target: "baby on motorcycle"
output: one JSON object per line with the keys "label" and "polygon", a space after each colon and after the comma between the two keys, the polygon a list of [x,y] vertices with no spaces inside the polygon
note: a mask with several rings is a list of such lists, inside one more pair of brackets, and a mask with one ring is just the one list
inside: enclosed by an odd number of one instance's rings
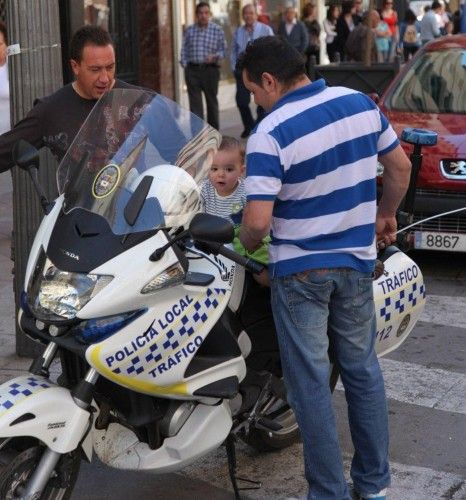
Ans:
{"label": "baby on motorcycle", "polygon": [[[201,188],[201,196],[204,212],[229,219],[235,225],[235,237],[233,243],[235,251],[265,265],[268,265],[268,244],[270,240],[269,236],[265,237],[261,246],[252,252],[248,252],[240,242],[238,236],[243,210],[246,203],[246,197],[243,178],[245,170],[245,150],[237,139],[229,136],[223,136],[219,149],[213,158],[209,173],[209,177],[203,184]],[[257,282],[264,286],[269,286],[269,278],[266,268],[260,275],[253,275]]]}

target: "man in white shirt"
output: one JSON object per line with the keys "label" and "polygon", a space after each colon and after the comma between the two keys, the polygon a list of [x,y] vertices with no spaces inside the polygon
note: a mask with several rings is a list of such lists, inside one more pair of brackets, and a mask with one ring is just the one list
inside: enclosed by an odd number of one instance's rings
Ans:
{"label": "man in white shirt", "polygon": [[10,107],[9,84],[8,74],[7,55],[7,35],[6,26],[0,21],[0,135],[10,130]]}
{"label": "man in white shirt", "polygon": [[420,32],[422,43],[424,44],[440,36],[440,28],[438,24],[437,16],[441,11],[441,4],[436,0],[432,4],[431,9],[426,12],[423,17],[420,24]]}
{"label": "man in white shirt", "polygon": [[244,25],[238,27],[234,34],[230,58],[231,68],[235,75],[237,89],[236,94],[236,103],[240,113],[244,129],[241,135],[242,139],[248,137],[255,124],[261,120],[265,113],[262,107],[258,106],[257,111],[257,122],[254,121],[249,105],[250,103],[250,93],[243,84],[242,74],[236,71],[236,63],[239,55],[244,52],[248,44],[254,40],[261,37],[273,35],[273,31],[270,26],[257,21],[257,13],[255,7],[251,4],[246,4],[242,10],[242,16],[244,21]]}

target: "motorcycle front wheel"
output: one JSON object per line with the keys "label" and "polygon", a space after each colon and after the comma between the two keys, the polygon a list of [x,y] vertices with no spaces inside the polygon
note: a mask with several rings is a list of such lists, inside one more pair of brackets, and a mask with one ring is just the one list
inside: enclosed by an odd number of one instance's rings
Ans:
{"label": "motorcycle front wheel", "polygon": [[[258,451],[264,452],[277,450],[285,448],[300,440],[300,434],[297,422],[293,411],[286,401],[276,396],[271,395],[263,406],[261,414],[280,425],[281,429],[276,431],[260,429],[253,427],[250,428],[248,433],[241,436],[241,439]],[[339,378],[339,372],[338,367],[334,364],[331,372],[329,382],[332,394]]]}
{"label": "motorcycle front wheel", "polygon": [[[15,450],[10,447],[0,451],[0,499],[5,500],[13,500],[22,498],[22,492],[24,488],[38,464],[44,450],[44,446],[32,446],[22,450]],[[77,479],[79,471],[81,458],[78,450],[61,457],[53,473],[40,497],[40,500],[65,500],[69,499]]]}

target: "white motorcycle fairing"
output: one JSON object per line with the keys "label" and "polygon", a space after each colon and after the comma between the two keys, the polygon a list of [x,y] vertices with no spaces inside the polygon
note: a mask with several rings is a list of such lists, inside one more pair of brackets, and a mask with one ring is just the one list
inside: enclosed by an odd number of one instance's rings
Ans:
{"label": "white motorcycle fairing", "polygon": [[111,423],[107,429],[102,430],[93,429],[94,443],[94,450],[102,462],[114,468],[138,470],[150,470],[155,473],[166,473],[179,470],[220,446],[229,434],[232,424],[229,402],[223,401],[221,403],[213,406],[198,404],[193,411],[183,426],[175,436],[166,438],[161,447],[152,451],[146,443],[142,443],[131,430],[116,423]]}
{"label": "white motorcycle fairing", "polygon": [[0,386],[0,434],[2,438],[28,436],[38,439],[52,450],[59,453],[64,454],[75,450],[78,446],[89,426],[90,412],[79,407],[72,398],[69,390],[58,386],[46,378],[34,375],[24,375],[6,382]]}
{"label": "white motorcycle fairing", "polygon": [[402,252],[397,251],[384,262],[384,273],[373,283],[375,307],[377,322],[377,330],[375,342],[375,349],[378,356],[382,357],[394,350],[406,339],[421,315],[426,303],[426,292],[421,270],[414,261]]}
{"label": "white motorcycle fairing", "polygon": [[[239,351],[237,356],[224,362],[186,376],[186,370],[208,335],[215,335],[212,329],[228,305],[236,267],[232,262],[222,257],[215,257],[219,265],[224,270],[223,279],[218,268],[213,282],[207,286],[195,286],[181,284],[158,293],[130,297],[138,308],[144,307],[145,313],[104,341],[92,345],[85,351],[88,363],[107,379],[141,393],[178,399],[200,399],[194,395],[195,391],[219,380],[235,376],[240,382],[246,374],[245,362]],[[159,262],[155,263],[138,258],[142,247],[146,247],[148,256],[157,245],[154,241],[157,235],[136,248],[128,251],[105,264],[94,272],[98,274],[111,274],[114,278],[111,284],[99,293],[98,301],[92,302],[80,312],[80,317],[93,316],[89,311],[97,304],[108,304],[108,308],[118,305],[119,309],[130,308],[131,304],[120,304],[129,279],[133,288],[141,289],[152,277],[156,276],[173,263],[169,258],[171,251]],[[190,271],[195,272],[213,272],[210,264],[202,258],[190,262]]]}

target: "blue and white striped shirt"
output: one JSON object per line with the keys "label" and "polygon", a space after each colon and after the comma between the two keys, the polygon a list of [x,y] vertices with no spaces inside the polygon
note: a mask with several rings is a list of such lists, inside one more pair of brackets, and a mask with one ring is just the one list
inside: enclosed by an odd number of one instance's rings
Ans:
{"label": "blue and white striped shirt", "polygon": [[252,41],[262,37],[274,35],[272,28],[266,24],[256,21],[251,31],[247,30],[245,24],[237,28],[234,34],[230,55],[230,62],[232,71],[235,72],[236,63],[239,55],[244,52],[248,44]]}
{"label": "blue and white striped shirt", "polygon": [[207,179],[201,186],[201,198],[204,212],[218,216],[227,219],[234,224],[236,223],[232,216],[241,213],[246,203],[246,197],[244,183],[243,179],[239,179],[237,188],[229,196],[222,196],[218,194],[211,182]]}
{"label": "blue and white striped shirt", "polygon": [[184,67],[189,63],[205,63],[208,55],[217,55],[217,62],[225,57],[226,43],[224,33],[221,27],[210,21],[206,27],[200,27],[197,23],[189,26],[186,30],[184,36],[181,50],[180,63]]}
{"label": "blue and white striped shirt", "polygon": [[376,173],[378,156],[388,153],[399,144],[395,133],[385,117],[368,97],[356,91],[341,87],[327,87],[322,79],[287,94],[277,102],[270,113],[262,120],[248,140],[246,162],[246,192],[248,200],[274,200],[271,230],[272,241],[269,250],[271,274],[278,277],[316,268],[350,267],[365,272],[372,271],[375,259]]}

